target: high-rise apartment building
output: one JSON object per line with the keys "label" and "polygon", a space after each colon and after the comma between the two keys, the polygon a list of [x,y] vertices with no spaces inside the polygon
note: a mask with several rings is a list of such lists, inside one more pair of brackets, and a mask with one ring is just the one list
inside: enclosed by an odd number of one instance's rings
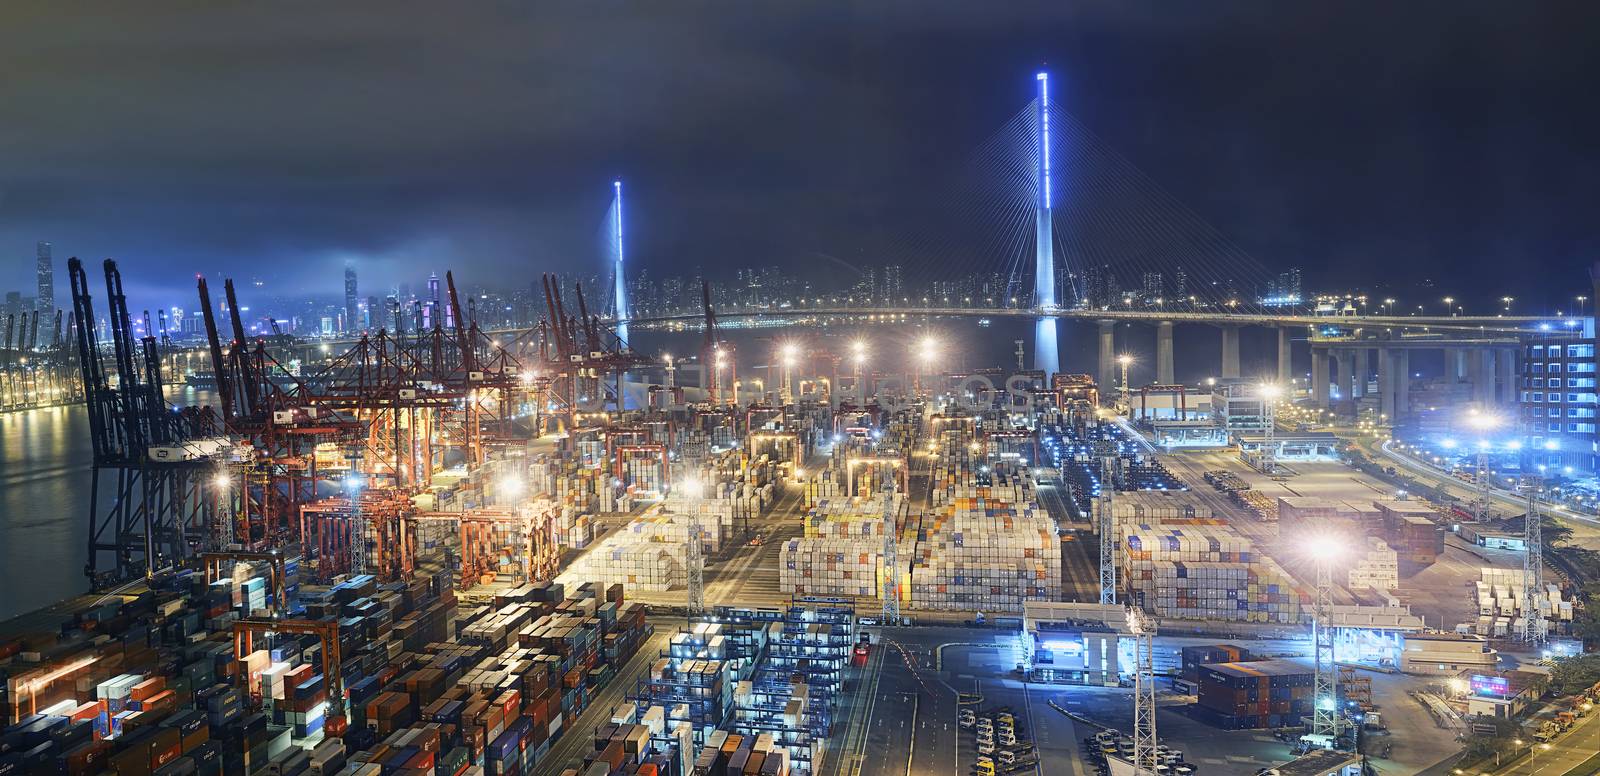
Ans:
{"label": "high-rise apartment building", "polygon": [[1568,466],[1576,473],[1592,474],[1600,461],[1600,436],[1597,432],[1596,347],[1594,325],[1586,319],[1573,319],[1573,330],[1551,332],[1550,337],[1523,343],[1519,426],[1523,436],[1524,457],[1530,465],[1542,465],[1566,475]]}
{"label": "high-rise apartment building", "polygon": [[1264,306],[1291,306],[1301,304],[1304,300],[1300,267],[1295,267],[1279,274],[1273,279],[1268,281],[1266,291],[1261,300]]}
{"label": "high-rise apartment building", "polygon": [[900,265],[890,265],[884,268],[883,283],[884,298],[891,304],[899,301],[904,295],[902,268]]}
{"label": "high-rise apartment building", "polygon": [[1164,278],[1162,272],[1143,272],[1143,291],[1144,301],[1149,302],[1164,298]]}
{"label": "high-rise apartment building", "polygon": [[[428,284],[428,306],[426,311],[426,325],[430,328],[440,326],[440,318],[442,310],[441,303],[439,279],[436,273],[430,273]],[[448,326],[447,318],[443,323]]]}

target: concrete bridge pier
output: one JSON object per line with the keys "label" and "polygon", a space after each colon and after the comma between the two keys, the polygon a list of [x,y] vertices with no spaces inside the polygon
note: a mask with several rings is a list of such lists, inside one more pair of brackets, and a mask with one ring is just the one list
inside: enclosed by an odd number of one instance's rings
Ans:
{"label": "concrete bridge pier", "polygon": [[1391,415],[1391,424],[1396,423],[1399,418],[1409,414],[1409,392],[1411,376],[1409,366],[1409,350],[1402,348],[1395,353],[1394,384],[1394,405],[1395,413]]}
{"label": "concrete bridge pier", "polygon": [[1445,348],[1444,353],[1444,376],[1449,382],[1461,381],[1467,377],[1467,369],[1466,352],[1460,348]]}
{"label": "concrete bridge pier", "polygon": [[1162,321],[1157,324],[1156,349],[1156,382],[1163,385],[1170,385],[1175,383],[1175,370],[1173,341],[1174,325],[1172,321]]}
{"label": "concrete bridge pier", "polygon": [[1377,361],[1379,401],[1379,411],[1391,424],[1395,416],[1395,394],[1394,390],[1395,380],[1395,374],[1394,353],[1387,348],[1379,347]]}
{"label": "concrete bridge pier", "polygon": [[1495,355],[1495,367],[1498,377],[1500,401],[1505,404],[1515,406],[1519,401],[1519,388],[1515,366],[1518,350],[1511,348],[1504,348],[1497,351]]}
{"label": "concrete bridge pier", "polygon": [[1240,378],[1239,331],[1239,325],[1223,325],[1222,330],[1221,378]]}
{"label": "concrete bridge pier", "polygon": [[1292,353],[1289,327],[1280,325],[1277,329],[1277,381],[1286,391],[1292,376]]}
{"label": "concrete bridge pier", "polygon": [[1493,360],[1494,354],[1490,348],[1479,348],[1469,354],[1469,375],[1471,380],[1473,400],[1486,409],[1495,401],[1495,380],[1496,374]]}
{"label": "concrete bridge pier", "polygon": [[1115,370],[1115,320],[1098,320],[1098,349],[1097,380],[1101,396],[1111,396],[1117,384]]}
{"label": "concrete bridge pier", "polygon": [[1329,352],[1327,348],[1314,345],[1311,349],[1311,393],[1314,407],[1318,409],[1327,409],[1329,405]]}
{"label": "concrete bridge pier", "polygon": [[1338,401],[1341,405],[1351,400],[1353,379],[1353,352],[1349,349],[1334,350],[1335,358],[1335,381],[1338,391]]}
{"label": "concrete bridge pier", "polygon": [[1357,347],[1354,352],[1354,382],[1351,395],[1352,400],[1358,401],[1366,396],[1370,373],[1368,359],[1368,349],[1364,347]]}

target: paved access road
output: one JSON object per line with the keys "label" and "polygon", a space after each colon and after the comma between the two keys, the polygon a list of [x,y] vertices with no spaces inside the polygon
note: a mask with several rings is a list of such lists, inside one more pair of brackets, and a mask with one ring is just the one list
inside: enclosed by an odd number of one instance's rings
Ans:
{"label": "paved access road", "polygon": [[1503,769],[1494,771],[1495,776],[1592,776],[1600,771],[1600,720],[1600,715],[1591,714],[1583,719],[1570,731],[1550,743],[1548,750],[1539,745],[1532,758],[1525,757]]}

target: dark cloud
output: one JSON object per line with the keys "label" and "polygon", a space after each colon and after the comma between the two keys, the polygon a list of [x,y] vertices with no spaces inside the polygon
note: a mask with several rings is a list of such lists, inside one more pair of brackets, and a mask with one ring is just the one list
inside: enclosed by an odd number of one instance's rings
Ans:
{"label": "dark cloud", "polygon": [[520,283],[542,270],[596,265],[595,234],[614,174],[628,177],[635,219],[633,256],[653,270],[774,262],[803,266],[813,255],[870,256],[915,230],[934,202],[932,185],[1030,98],[1029,71],[1049,61],[1069,110],[1266,265],[1304,265],[1313,279],[1432,278],[1501,293],[1502,285],[1476,280],[1506,264],[1543,271],[1519,274],[1517,293],[1561,297],[1600,248],[1590,221],[1597,166],[1593,11],[1559,4],[983,3],[955,2],[410,3],[8,4],[0,7],[0,243],[5,287],[28,287],[32,241],[51,238],[62,255],[119,256],[138,287],[185,286],[195,271],[267,276],[279,291],[338,293],[341,265],[351,259],[370,277],[451,268],[475,282]]}

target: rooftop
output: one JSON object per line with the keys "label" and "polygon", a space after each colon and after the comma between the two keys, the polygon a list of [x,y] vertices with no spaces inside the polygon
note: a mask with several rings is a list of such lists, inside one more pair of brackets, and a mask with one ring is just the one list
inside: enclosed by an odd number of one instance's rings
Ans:
{"label": "rooftop", "polygon": [[1274,768],[1278,776],[1327,776],[1338,772],[1342,769],[1352,765],[1361,765],[1362,758],[1361,754],[1340,752],[1328,750],[1317,750],[1308,753],[1294,760]]}
{"label": "rooftop", "polygon": [[1259,661],[1250,661],[1204,664],[1202,668],[1211,669],[1226,675],[1240,677],[1285,676],[1290,675],[1301,675],[1313,673],[1313,668],[1303,664],[1286,660],[1263,660]]}

